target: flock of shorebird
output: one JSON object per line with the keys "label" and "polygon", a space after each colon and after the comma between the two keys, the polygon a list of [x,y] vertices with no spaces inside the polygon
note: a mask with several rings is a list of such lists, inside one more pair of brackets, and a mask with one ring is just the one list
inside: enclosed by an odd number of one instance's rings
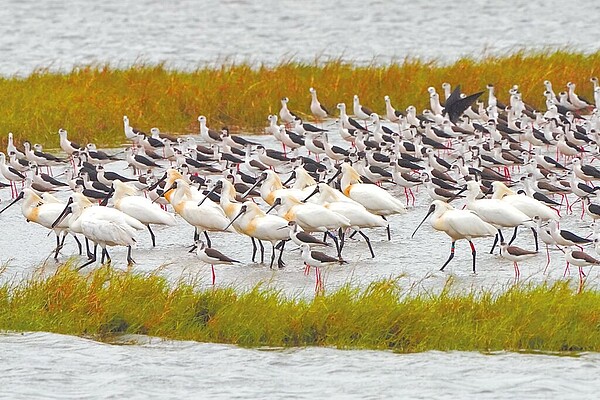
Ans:
{"label": "flock of shorebird", "polygon": [[[0,187],[10,187],[12,200],[0,213],[20,200],[24,218],[54,231],[57,239],[53,257],[58,258],[68,233],[74,237],[82,254],[81,235],[85,240],[88,260],[80,268],[95,262],[97,245],[101,246],[101,262],[111,261],[106,246],[127,246],[127,263],[133,263],[132,253],[137,230],[147,229],[155,246],[155,235],[150,225],[178,225],[177,215],[194,228],[193,252],[212,267],[212,284],[215,280],[214,265],[240,262],[213,248],[208,232],[237,232],[252,238],[253,262],[260,246],[260,260],[264,262],[263,240],[271,243],[270,266],[284,267],[283,254],[287,240],[299,245],[307,274],[311,266],[317,269],[317,289],[322,288],[320,267],[342,262],[347,235],[363,237],[371,256],[375,257],[367,229],[387,229],[388,240],[391,234],[388,217],[404,213],[416,197],[412,189],[420,185],[432,201],[427,214],[412,236],[428,217],[434,229],[445,232],[452,239],[450,255],[441,270],[453,259],[456,240],[467,239],[472,249],[472,270],[476,271],[476,251],[471,239],[495,235],[491,253],[499,242],[500,255],[513,262],[516,279],[521,275],[517,263],[538,253],[538,236],[546,246],[547,267],[550,261],[549,246],[556,246],[565,253],[567,263],[578,266],[581,281],[585,275],[581,267],[600,263],[580,246],[590,243],[599,251],[597,225],[588,236],[559,229],[562,214],[573,215],[573,203],[582,201],[582,217],[600,218],[600,203],[595,203],[600,188],[591,183],[600,179],[600,170],[592,165],[597,158],[600,141],[600,86],[594,77],[594,103],[575,94],[575,84],[567,83],[567,90],[556,95],[549,81],[545,81],[546,110],[537,110],[525,103],[516,85],[509,90],[509,104],[502,104],[496,97],[494,85],[487,85],[487,101],[480,101],[484,91],[468,95],[444,82],[440,94],[433,86],[428,89],[431,108],[420,113],[411,105],[403,113],[393,108],[389,96],[385,96],[385,118],[369,110],[355,94],[351,116],[342,102],[335,117],[318,101],[316,89],[310,88],[312,124],[290,111],[287,98],[282,99],[279,115],[269,115],[265,132],[281,142],[282,151],[260,145],[257,141],[231,134],[226,127],[218,131],[208,128],[205,116],[199,116],[199,137],[166,135],[153,127],[148,134],[131,127],[127,116],[123,117],[125,137],[134,143],[118,153],[98,149],[92,144],[81,146],[68,139],[66,130],[58,130],[63,156],[44,152],[41,146],[24,142],[22,150],[15,146],[12,133],[8,135],[7,153],[0,153],[0,173],[9,183],[0,183]],[[535,251],[511,245],[520,226],[531,228],[535,242]],[[133,172],[107,170],[112,162],[124,159]],[[66,203],[50,193],[72,190]],[[389,188],[403,188],[405,201],[393,196]],[[327,254],[312,248],[330,246],[335,245],[336,253]],[[514,228],[512,239],[505,241],[501,228]],[[62,166],[64,172],[53,177],[51,167]],[[450,203],[458,198],[465,206],[454,208]],[[330,135],[339,135],[338,145],[334,144]],[[323,238],[310,235],[321,231]]]}

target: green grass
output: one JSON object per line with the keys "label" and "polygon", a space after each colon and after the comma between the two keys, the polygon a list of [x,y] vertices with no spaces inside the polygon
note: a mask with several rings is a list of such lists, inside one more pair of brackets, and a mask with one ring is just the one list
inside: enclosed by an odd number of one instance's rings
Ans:
{"label": "green grass", "polygon": [[417,293],[404,291],[394,279],[376,282],[363,289],[346,285],[334,291],[320,294],[311,299],[290,298],[278,291],[260,286],[240,293],[231,288],[201,290],[192,282],[169,283],[159,272],[144,274],[101,267],[85,275],[77,272],[67,263],[50,276],[37,274],[19,284],[6,284],[0,287],[0,329],[12,331],[45,331],[89,337],[110,342],[122,334],[143,334],[172,339],[236,344],[243,346],[329,346],[346,349],[387,349],[399,352],[417,352],[430,350],[523,351],[561,352],[568,351],[600,351],[600,292],[588,289],[576,290],[566,281],[540,285],[517,285],[499,293],[483,290],[466,293],[455,293],[450,283],[437,293]]}
{"label": "green grass", "polygon": [[[389,95],[396,108],[401,109],[413,104],[420,110],[428,107],[427,86],[439,87],[446,80],[454,85],[461,84],[465,92],[484,90],[487,83],[495,83],[499,99],[507,103],[507,93],[513,84],[518,84],[525,100],[536,107],[544,108],[543,80],[550,79],[558,93],[568,81],[576,82],[580,95],[593,100],[592,88],[589,78],[600,73],[600,52],[585,54],[562,50],[558,51],[520,52],[500,57],[464,58],[450,64],[408,58],[389,65],[358,66],[337,60],[311,63],[284,62],[273,67],[230,64],[202,68],[188,72],[170,70],[161,65],[136,65],[124,68],[103,64],[78,67],[65,74],[41,69],[24,78],[14,77],[0,78],[0,132],[14,132],[17,143],[27,139],[50,148],[58,146],[58,128],[68,129],[70,139],[85,143],[93,141],[100,145],[117,145],[123,142],[122,117],[128,115],[133,126],[145,130],[155,126],[166,132],[193,133],[198,131],[197,115],[206,115],[210,127],[230,126],[234,131],[262,132],[269,113],[278,113],[282,96],[290,97],[289,108],[302,115],[309,113],[310,96],[307,88],[316,87],[322,103],[334,111],[337,102],[346,102],[350,107],[353,94],[360,94],[361,102],[383,115],[384,111],[383,96]],[[0,146],[5,147],[7,135],[1,134]]]}

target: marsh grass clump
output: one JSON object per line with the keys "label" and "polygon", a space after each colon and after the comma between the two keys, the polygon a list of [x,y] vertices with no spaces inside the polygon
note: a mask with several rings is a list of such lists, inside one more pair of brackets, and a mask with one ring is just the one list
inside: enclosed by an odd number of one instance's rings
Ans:
{"label": "marsh grass clump", "polygon": [[[385,109],[383,97],[388,94],[398,110],[413,104],[419,110],[429,107],[428,87],[433,86],[439,89],[442,83],[460,84],[466,93],[484,90],[487,83],[494,83],[498,99],[508,104],[508,90],[516,83],[526,102],[545,111],[543,81],[549,78],[559,90],[569,81],[577,83],[577,92],[589,99],[594,99],[590,77],[600,74],[600,52],[585,54],[564,50],[554,51],[522,51],[504,56],[491,56],[480,59],[462,58],[451,64],[409,58],[387,65],[357,66],[341,60],[307,63],[284,61],[275,66],[255,66],[243,63],[201,67],[193,71],[179,71],[166,68],[164,64],[139,64],[123,68],[104,63],[77,67],[66,73],[40,69],[25,77],[0,77],[0,107],[3,111],[0,126],[0,132],[13,132],[18,143],[27,140],[40,143],[49,148],[58,148],[57,130],[62,127],[69,132],[69,138],[80,143],[94,142],[101,146],[117,146],[125,141],[122,123],[122,116],[127,114],[133,126],[148,131],[152,127],[158,127],[162,131],[186,134],[198,132],[197,116],[206,115],[210,127],[219,129],[225,124],[235,131],[262,133],[269,114],[278,113],[282,96],[290,98],[289,107],[301,116],[310,116],[309,86],[318,89],[320,102],[334,112],[337,102],[346,102],[350,107],[354,93],[360,95],[361,102],[383,115]],[[0,136],[0,147],[6,147],[6,134]]]}
{"label": "marsh grass clump", "polygon": [[104,266],[83,275],[66,262],[51,274],[36,274],[18,284],[5,284],[0,287],[0,329],[8,331],[45,331],[89,337],[110,342],[125,334],[141,334],[173,339],[237,344],[243,346],[330,346],[339,348],[386,349],[398,352],[416,352],[429,350],[524,351],[562,352],[569,351],[600,351],[600,292],[585,289],[578,291],[567,281],[537,285],[516,285],[498,293],[484,290],[461,293],[453,290],[451,283],[437,293],[405,293],[395,279],[375,282],[362,289],[347,285],[311,298],[290,298],[277,290],[259,285],[247,291],[237,291],[232,288],[199,289],[195,283],[182,281],[171,283],[157,272],[144,274]]}

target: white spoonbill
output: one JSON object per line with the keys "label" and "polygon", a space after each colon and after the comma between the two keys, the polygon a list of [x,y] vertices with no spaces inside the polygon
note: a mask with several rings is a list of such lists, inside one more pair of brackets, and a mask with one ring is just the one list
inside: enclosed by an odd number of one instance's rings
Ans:
{"label": "white spoonbill", "polygon": [[280,177],[277,173],[271,170],[264,170],[261,174],[254,185],[246,193],[250,192],[260,184],[260,188],[259,190],[262,198],[268,205],[272,206],[277,197],[283,195],[291,196],[299,200],[304,199],[312,190],[305,191],[298,189],[289,189],[284,187]]}
{"label": "white spoonbill", "polygon": [[[116,209],[102,206],[95,206],[81,193],[75,192],[69,199],[65,208],[53,224],[53,226],[58,226],[67,215],[73,214],[69,220],[69,228],[74,232],[83,234],[87,238],[102,248],[102,253],[101,262],[104,263],[105,257],[109,263],[111,260],[106,247],[109,246],[125,246],[128,248],[127,259],[129,265],[134,263],[131,254],[132,248],[136,242],[135,238],[136,230],[142,230],[146,227],[140,221]],[[80,269],[96,261],[96,254],[95,250],[90,260],[78,268]]]}
{"label": "white spoonbill", "polygon": [[439,271],[443,271],[449,262],[453,259],[455,250],[455,244],[457,240],[463,239],[467,239],[471,247],[473,264],[473,272],[476,273],[476,250],[472,241],[473,238],[491,236],[495,235],[497,230],[494,226],[481,219],[475,212],[468,210],[458,210],[443,201],[438,200],[434,200],[431,205],[426,216],[416,228],[411,237],[415,236],[414,235],[427,218],[431,215],[431,224],[434,229],[445,232],[452,240],[450,256]]}
{"label": "white spoonbill", "polygon": [[[222,209],[229,220],[233,221],[240,211],[242,204],[236,200],[236,190],[232,182],[225,178],[220,178],[214,185],[211,190],[207,193],[205,198],[198,204],[200,206],[207,200],[210,195],[216,191],[220,191],[220,199],[219,204]],[[252,260],[254,263],[257,250],[256,239],[251,236],[252,245],[253,247]],[[241,224],[238,219],[231,224],[237,232],[243,233]],[[264,247],[261,241],[257,240],[260,247],[261,253],[261,263],[264,263]]]}
{"label": "white spoonbill", "polygon": [[218,205],[215,207],[208,205],[213,202],[208,200],[199,206],[197,200],[193,200],[191,195],[190,186],[182,179],[176,179],[172,186],[164,192],[168,192],[173,189],[173,193],[168,195],[168,200],[174,208],[176,213],[180,215],[184,220],[194,227],[194,242],[198,240],[200,233],[204,233],[207,240],[207,245],[211,248],[211,243],[207,233],[209,231],[233,232],[233,228],[229,228],[230,222],[224,212]]}
{"label": "white spoonbill", "polygon": [[[375,185],[362,183],[360,176],[354,168],[349,163],[342,163],[340,169],[342,175],[341,182],[341,188],[343,193],[348,197],[364,206],[370,212],[374,214],[379,215],[386,219],[386,216],[405,213],[406,209],[400,200],[393,196],[384,189]],[[388,236],[388,240],[392,238],[390,233],[389,224],[387,230]]]}
{"label": "white spoonbill", "polygon": [[[558,221],[560,218],[556,211],[539,201],[524,194],[517,194],[506,186],[504,183],[497,181],[492,182],[493,194],[492,199],[499,199],[511,205],[531,218],[539,217],[541,221],[554,220]],[[537,231],[532,227],[535,240],[536,251],[538,251]],[[514,234],[513,237],[508,244],[510,245],[516,236]]]}
{"label": "white spoonbill", "polygon": [[[66,236],[69,232],[69,219],[64,220],[59,224],[53,225],[53,223],[63,211],[65,204],[57,202],[55,198],[50,196],[48,200],[43,199],[39,196],[30,188],[25,188],[13,201],[0,211],[1,213],[20,200],[24,199],[21,208],[22,213],[28,222],[31,221],[53,231],[56,236],[56,247],[54,251],[54,258],[58,260],[58,255],[64,244]],[[81,252],[81,244],[78,239],[74,237]]]}
{"label": "white spoonbill", "polygon": [[295,220],[306,232],[323,232],[327,235],[331,236],[335,243],[339,255],[341,258],[341,248],[337,239],[331,232],[347,228],[351,226],[350,220],[344,216],[328,209],[321,205],[310,203],[304,203],[292,196],[286,195],[281,195],[275,199],[273,204],[267,213],[271,211],[275,207],[279,206],[278,215],[289,221]]}
{"label": "white spoonbill", "polygon": [[[337,200],[345,197],[342,193],[324,183],[319,183],[313,192],[309,197],[319,193],[318,203],[326,208],[347,218],[350,222],[350,228],[354,230],[365,239],[372,257],[375,257],[369,237],[360,229],[364,228],[388,227],[388,222],[382,218],[370,212],[363,206],[359,203],[346,198],[346,200]],[[340,256],[344,246],[344,230],[340,229]]]}
{"label": "white spoonbill", "polygon": [[289,240],[288,225],[288,221],[283,218],[265,213],[252,201],[244,202],[237,215],[233,218],[228,226],[233,224],[239,220],[238,230],[242,233],[256,239],[269,241],[272,245],[272,252],[270,268],[273,268],[276,248],[280,246],[280,254],[278,260],[278,267],[282,269],[285,265],[282,259],[283,250],[285,245],[285,241]]}
{"label": "white spoonbill", "polygon": [[498,199],[477,199],[481,192],[479,183],[475,181],[468,181],[465,188],[461,192],[467,190],[466,203],[466,208],[474,212],[483,220],[497,227],[497,233],[490,254],[492,254],[500,238],[500,242],[505,241],[499,228],[506,227],[512,227],[516,230],[519,225],[528,224],[534,226],[531,218],[520,210],[508,203]]}
{"label": "white spoonbill", "polygon": [[152,242],[152,246],[155,247],[155,235],[150,226],[150,224],[173,226],[177,225],[177,221],[174,215],[164,210],[148,198],[137,195],[138,191],[133,187],[121,181],[116,180],[113,182],[114,194],[113,196],[115,208],[136,219],[143,223],[147,228],[150,234]]}

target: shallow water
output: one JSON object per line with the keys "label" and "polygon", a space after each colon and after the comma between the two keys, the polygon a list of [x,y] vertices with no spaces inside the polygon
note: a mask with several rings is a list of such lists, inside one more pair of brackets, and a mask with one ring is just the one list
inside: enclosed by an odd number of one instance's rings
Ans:
{"label": "shallow water", "polygon": [[[412,233],[425,215],[431,201],[423,188],[416,193],[415,207],[409,206],[407,214],[391,216],[392,240],[388,241],[384,229],[364,230],[371,239],[376,258],[371,258],[364,240],[350,240],[345,247],[343,255],[348,264],[330,267],[322,272],[326,289],[332,290],[348,282],[363,287],[374,281],[396,277],[407,291],[440,290],[451,277],[456,290],[502,289],[514,283],[513,263],[500,257],[497,248],[494,255],[489,254],[493,238],[482,238],[473,240],[477,249],[477,274],[472,273],[470,248],[466,241],[457,241],[456,255],[443,273],[439,271],[450,253],[450,239],[443,233],[434,231],[427,221],[411,239]],[[293,244],[287,244],[284,256],[287,267],[280,270],[270,270],[268,264],[271,253],[270,243],[265,242],[265,264],[251,262],[252,249],[250,240],[237,233],[210,233],[213,247],[243,263],[232,266],[216,266],[216,285],[246,289],[260,283],[276,287],[291,296],[314,296],[315,272],[313,268],[309,276],[304,275],[300,253]],[[184,278],[193,278],[206,288],[211,286],[210,266],[202,263],[187,251],[193,242],[193,229],[182,219],[178,217],[179,225],[166,228],[156,227],[157,245],[153,250],[148,232],[140,231],[137,236],[138,244],[133,253],[136,271],[148,272],[160,269],[160,273],[175,281]],[[32,273],[40,264],[47,273],[56,269],[52,251],[55,245],[54,234],[48,236],[48,230],[36,224],[25,221],[18,206],[13,206],[1,215],[2,221],[11,229],[0,241],[0,263],[8,263],[7,271],[0,276],[0,281],[17,280]],[[540,242],[540,254],[520,263],[521,283],[551,281],[564,278],[565,260],[563,254],[555,248],[549,251],[551,261],[546,272],[547,256],[544,245]],[[574,207],[574,213],[563,218],[560,226],[585,236],[592,232],[589,219],[580,220],[580,203]],[[533,238],[530,229],[522,228],[514,244],[526,248],[533,248]],[[115,247],[109,249],[115,267],[125,268],[126,249]],[[596,288],[600,282],[600,269],[587,267],[587,284]],[[59,259],[63,261],[77,252],[75,242],[69,237]],[[278,144],[269,136],[252,136],[253,140],[259,141],[268,147],[275,148]],[[128,175],[124,161],[108,164],[107,169]],[[6,189],[0,192],[2,204],[9,203],[10,192]],[[578,280],[577,269],[572,267],[566,279]],[[391,192],[399,198],[404,198],[403,190],[391,187]],[[337,135],[332,137],[333,142],[346,147]],[[459,209],[465,202],[459,199],[452,203]],[[67,199],[69,192],[55,194],[60,198]],[[512,235],[512,230],[504,230],[507,238]],[[588,246],[587,251],[595,255],[593,247]],[[330,254],[336,254],[333,248],[324,251]]]}
{"label": "shallow water", "polygon": [[589,53],[600,48],[600,26],[594,18],[600,12],[600,3],[589,0],[574,2],[555,0],[521,0],[509,2],[469,1],[456,1],[442,5],[429,1],[348,0],[343,2],[272,0],[258,2],[242,0],[174,1],[138,0],[80,0],[73,2],[58,2],[51,0],[7,0],[0,10],[0,19],[5,22],[0,27],[0,75],[25,74],[40,66],[50,66],[55,69],[70,69],[74,65],[95,62],[129,65],[135,61],[166,62],[168,66],[187,69],[230,61],[276,64],[285,59],[309,62],[319,59],[342,58],[359,64],[384,63],[409,56],[451,61],[463,55],[502,54],[519,49],[562,48],[567,47]]}
{"label": "shallow water", "polygon": [[600,388],[600,381],[594,378],[600,371],[600,355],[587,353],[579,357],[560,357],[545,355],[502,353],[488,355],[472,352],[430,352],[414,354],[397,354],[381,351],[343,351],[326,348],[274,349],[246,349],[228,345],[165,341],[140,337],[141,345],[129,346],[108,345],[80,338],[44,333],[0,334],[0,395],[12,399],[46,398],[191,398],[353,398],[450,398],[475,399],[553,398],[570,399],[592,398]]}
{"label": "shallow water", "polygon": [[[426,1],[349,0],[342,3],[315,1],[227,1],[79,0],[71,3],[46,0],[7,0],[0,9],[0,75],[26,75],[41,65],[56,70],[69,70],[75,65],[101,61],[124,67],[138,61],[165,62],[168,67],[188,69],[230,61],[275,64],[288,59],[305,62],[339,58],[359,64],[384,63],[409,56],[449,62],[461,56],[507,53],[516,49],[564,48],[587,52],[599,50],[600,25],[595,20],[600,4],[593,1],[523,0],[511,2],[466,1],[438,4]],[[5,398],[281,398],[386,398],[592,398],[598,391],[599,354],[587,354],[577,358],[507,353],[489,355],[467,352],[432,352],[404,355],[373,351],[345,351],[317,348],[266,351],[213,344],[162,341],[140,337],[141,345],[127,346],[108,345],[80,338],[43,333],[0,334],[0,397]],[[413,290],[439,290],[451,276],[457,289],[503,288],[513,282],[512,263],[486,253],[490,242],[486,238],[475,241],[479,251],[477,276],[470,273],[470,254],[467,244],[458,242],[456,258],[444,273],[437,271],[449,252],[449,239],[425,224],[412,240],[411,232],[424,215],[429,201],[420,192],[416,206],[405,215],[392,218],[393,239],[389,243],[381,230],[370,234],[377,257],[372,261],[363,242],[347,244],[344,256],[351,263],[325,271],[325,284],[328,291],[348,282],[363,286],[374,280],[398,276],[404,287]],[[286,294],[311,297],[314,292],[314,274],[304,276],[297,252],[285,256],[288,268],[271,272],[267,266],[249,263],[250,242],[236,235],[213,235],[214,246],[245,261],[239,267],[217,267],[217,285],[234,285],[243,289],[262,282],[282,289]],[[9,262],[0,280],[18,282],[49,257],[54,241],[43,227],[26,223],[17,207],[1,215],[0,263]],[[158,247],[151,250],[148,234],[141,232],[135,255],[137,271],[152,271],[162,266],[161,272],[174,281],[183,276],[198,277],[206,288],[210,286],[210,269],[185,251],[192,233],[182,220],[177,228],[157,229]],[[545,254],[522,263],[522,282],[562,279],[564,260],[559,250],[552,250],[549,274],[543,274]],[[562,225],[577,232],[588,233],[587,223],[572,215]],[[124,250],[111,251],[115,266],[124,268]],[[530,233],[523,231],[516,244],[531,247]],[[598,287],[599,276],[594,268],[588,275],[588,284]],[[75,252],[74,243],[69,239],[60,260]],[[50,259],[43,267],[49,273],[56,267]],[[10,193],[3,189],[0,198],[5,205]]]}

